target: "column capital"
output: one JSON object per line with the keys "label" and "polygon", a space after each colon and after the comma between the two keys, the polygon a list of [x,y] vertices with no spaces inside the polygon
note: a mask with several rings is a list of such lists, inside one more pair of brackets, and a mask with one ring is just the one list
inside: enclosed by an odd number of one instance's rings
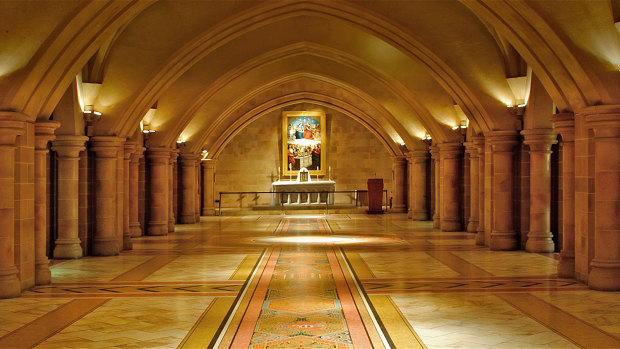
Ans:
{"label": "column capital", "polygon": [[55,131],[60,125],[60,123],[55,121],[40,121],[35,123],[35,150],[43,150],[47,151],[47,145],[49,141],[52,141],[56,138]]}
{"label": "column capital", "polygon": [[169,148],[159,147],[149,147],[151,148],[147,148],[146,152],[149,159],[149,161],[161,163],[167,163],[169,162],[171,157]]}
{"label": "column capital", "polygon": [[430,146],[429,149],[431,156],[431,158],[435,160],[439,158],[439,152],[440,154],[439,147],[436,145],[432,145],[434,146]]}
{"label": "column capital", "polygon": [[0,112],[0,145],[10,146],[14,146],[16,141],[16,137],[25,133],[25,124],[28,120],[26,115],[20,113],[10,112]]}
{"label": "column capital", "polygon": [[96,156],[100,158],[115,158],[118,152],[124,141],[124,138],[117,137],[113,136],[98,136],[94,137],[91,137],[91,150],[96,153]]}
{"label": "column capital", "polygon": [[124,156],[125,160],[130,160],[132,156],[136,151],[137,146],[137,142],[133,141],[126,141],[124,145]]}
{"label": "column capital", "polygon": [[478,135],[480,136],[476,136],[472,137],[472,141],[475,147],[477,148],[478,156],[482,156],[484,154],[485,150],[485,137],[482,135]]}
{"label": "column capital", "polygon": [[551,120],[554,124],[554,131],[562,136],[562,141],[567,142],[574,142],[574,125],[575,123],[574,118],[574,114],[569,112],[565,112],[552,115]]}
{"label": "column capital", "polygon": [[170,150],[169,160],[169,164],[174,164],[177,160],[179,156],[179,149],[170,149],[169,152]]}
{"label": "column capital", "polygon": [[468,141],[470,142],[464,142],[463,144],[465,148],[465,151],[468,155],[469,153],[470,158],[477,158],[478,156],[478,148],[474,143],[473,141]]}
{"label": "column capital", "polygon": [[595,106],[582,109],[578,114],[585,116],[588,127],[591,127],[594,131],[594,136],[597,138],[616,138],[620,137],[620,105],[602,105],[600,106]]}
{"label": "column capital", "polygon": [[453,158],[461,156],[463,151],[463,147],[462,143],[458,142],[446,142],[448,143],[443,143],[439,144],[440,153],[440,157],[443,158]]}
{"label": "column capital", "polygon": [[52,143],[52,149],[57,153],[59,157],[64,157],[77,158],[80,152],[86,149],[85,142],[89,139],[87,136],[73,135],[58,135]]}
{"label": "column capital", "polygon": [[514,147],[518,144],[519,140],[519,135],[517,131],[511,130],[506,131],[490,131],[485,134],[486,140],[491,146],[494,152],[510,152],[514,151]]}
{"label": "column capital", "polygon": [[179,154],[180,161],[183,166],[195,165],[198,157],[198,155],[194,153],[183,153]]}
{"label": "column capital", "polygon": [[406,156],[404,155],[396,155],[391,157],[393,161],[394,165],[396,165],[400,164],[403,166],[406,164],[407,160]]}
{"label": "column capital", "polygon": [[201,162],[202,167],[206,169],[215,169],[217,161],[216,159],[202,159]]}
{"label": "column capital", "polygon": [[407,159],[411,162],[417,163],[424,162],[429,158],[429,151],[425,150],[414,150],[407,153]]}
{"label": "column capital", "polygon": [[521,133],[524,137],[524,143],[528,145],[530,149],[530,152],[550,152],[552,145],[557,143],[557,136],[553,129],[529,129],[527,130],[522,130]]}

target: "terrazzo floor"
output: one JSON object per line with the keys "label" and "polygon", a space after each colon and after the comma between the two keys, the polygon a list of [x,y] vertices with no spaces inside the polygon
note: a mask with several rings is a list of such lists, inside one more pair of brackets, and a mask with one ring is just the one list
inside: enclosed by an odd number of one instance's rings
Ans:
{"label": "terrazzo floor", "polygon": [[198,224],[177,225],[175,232],[164,237],[142,237],[133,239],[133,249],[112,257],[86,257],[76,260],[52,261],[53,283],[26,291],[18,298],[0,300],[0,348],[407,348],[620,348],[620,292],[597,292],[574,280],[557,278],[555,256],[520,252],[497,252],[475,245],[474,235],[463,232],[440,232],[432,228],[432,222],[413,222],[401,214],[372,215],[336,214],[297,216],[273,215],[203,217]]}

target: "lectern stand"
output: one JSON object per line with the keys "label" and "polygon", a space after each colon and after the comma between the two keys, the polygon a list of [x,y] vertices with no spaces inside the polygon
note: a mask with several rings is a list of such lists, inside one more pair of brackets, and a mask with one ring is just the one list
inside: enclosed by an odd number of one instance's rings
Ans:
{"label": "lectern stand", "polygon": [[367,183],[368,189],[368,205],[369,207],[367,211],[368,214],[383,214],[382,204],[383,196],[383,179],[380,178],[376,179],[368,179]]}

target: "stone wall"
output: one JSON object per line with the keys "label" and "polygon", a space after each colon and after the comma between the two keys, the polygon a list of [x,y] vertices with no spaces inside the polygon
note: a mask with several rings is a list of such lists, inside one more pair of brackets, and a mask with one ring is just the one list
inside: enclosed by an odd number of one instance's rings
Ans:
{"label": "stone wall", "polygon": [[[272,182],[277,180],[278,166],[281,166],[281,111],[275,111],[253,122],[239,133],[224,149],[218,158],[216,172],[215,198],[219,197],[218,192],[245,191],[270,191]],[[331,169],[331,177],[336,183],[336,190],[347,191],[366,188],[367,178],[384,178],[384,188],[390,190],[392,181],[392,160],[389,152],[376,136],[369,131],[361,124],[347,116],[331,110],[326,110],[327,136],[327,157],[328,165]],[[223,207],[251,207],[257,205],[271,205],[271,196],[267,194],[251,195],[236,195],[225,195],[222,200]],[[339,194],[336,203],[351,203],[352,195]]]}

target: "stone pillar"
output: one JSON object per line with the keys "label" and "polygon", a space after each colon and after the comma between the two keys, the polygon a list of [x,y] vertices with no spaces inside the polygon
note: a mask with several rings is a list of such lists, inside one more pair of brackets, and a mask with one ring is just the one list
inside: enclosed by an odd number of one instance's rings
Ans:
{"label": "stone pillar", "polygon": [[181,224],[191,224],[196,222],[195,218],[196,178],[195,179],[196,171],[196,154],[184,153],[180,157],[180,165],[181,187],[180,193],[181,198],[179,219]]}
{"label": "stone pillar", "polygon": [[201,196],[201,188],[200,184],[201,168],[201,159],[199,156],[195,156],[195,163],[194,167],[195,169],[194,184],[195,188],[194,194],[195,198],[194,203],[195,201],[195,222],[200,223],[201,204],[200,206]]}
{"label": "stone pillar", "polygon": [[594,133],[595,213],[595,220],[594,257],[590,264],[591,268],[588,279],[589,287],[596,290],[615,291],[620,290],[620,158],[620,106],[600,106],[590,108],[582,114],[586,114],[587,125],[593,129]]}
{"label": "stone pillar", "polygon": [[405,156],[393,156],[393,180],[392,187],[393,197],[392,208],[392,212],[397,213],[402,213],[407,212],[406,197],[405,195],[406,191],[406,171],[407,161]]}
{"label": "stone pillar", "polygon": [[440,162],[442,162],[443,171],[441,183],[442,192],[441,203],[441,210],[440,229],[443,231],[460,231],[462,228],[461,220],[460,180],[459,182],[460,165],[463,154],[461,143],[443,143],[439,145],[440,149]]}
{"label": "stone pillar", "polygon": [[8,115],[1,111],[0,116],[0,228],[0,252],[0,294],[0,298],[18,297],[21,292],[21,285],[17,276],[18,271],[15,265],[14,235],[15,231],[15,202],[14,198],[15,186],[15,153],[17,136],[24,134],[25,130],[24,122],[25,118],[15,115]]}
{"label": "stone pillar", "polygon": [[117,156],[121,139],[109,136],[91,137],[92,150],[95,155],[95,230],[92,246],[92,254],[96,256],[107,256],[118,255],[120,250],[117,235]]}
{"label": "stone pillar", "polygon": [[147,235],[167,235],[169,226],[168,219],[170,201],[169,198],[169,180],[168,182],[170,163],[170,149],[164,148],[149,148],[147,151],[147,157],[149,169],[148,175],[150,180],[149,192],[150,198],[147,209],[149,210],[150,214],[146,230]]}
{"label": "stone pillar", "polygon": [[469,155],[470,164],[469,169],[470,191],[470,214],[468,218],[467,228],[467,232],[472,233],[477,233],[478,229],[479,205],[479,177],[478,179],[479,163],[478,150],[476,146],[473,142],[469,142],[466,148],[466,150]]}
{"label": "stone pillar", "polygon": [[131,237],[137,237],[142,236],[143,233],[139,219],[139,176],[140,158],[142,158],[145,148],[136,146],[135,151],[131,155],[129,167],[129,209],[128,207],[129,215],[129,229]]}
{"label": "stone pillar", "polygon": [[216,212],[214,204],[214,196],[215,174],[216,160],[210,159],[202,160],[203,174],[203,207],[202,216],[214,216]]}
{"label": "stone pillar", "polygon": [[123,196],[123,250],[132,250],[132,244],[130,226],[130,168],[131,155],[136,151],[137,143],[132,141],[126,141],[124,147],[123,178],[124,185]]}
{"label": "stone pillar", "polygon": [[54,131],[61,125],[57,122],[51,121],[35,122],[35,224],[34,228],[35,242],[35,284],[40,285],[49,284],[51,281],[51,273],[49,267],[49,260],[47,256],[46,230],[47,224],[47,165],[48,143],[55,139]]}
{"label": "stone pillar", "polygon": [[441,176],[440,155],[439,147],[435,145],[430,147],[431,157],[433,161],[434,169],[434,184],[433,182],[434,190],[434,198],[435,204],[433,218],[433,228],[440,228],[441,205],[440,184],[441,180]]}
{"label": "stone pillar", "polygon": [[516,250],[518,246],[517,236],[514,227],[515,212],[514,207],[514,151],[515,147],[518,143],[518,134],[514,131],[491,131],[487,137],[487,142],[491,145],[493,167],[492,174],[492,226],[490,237],[489,246],[491,250]]}
{"label": "stone pillar", "polygon": [[427,220],[428,218],[427,199],[428,201],[426,186],[427,180],[426,176],[427,170],[427,164],[429,155],[428,151],[422,150],[410,152],[412,180],[411,181],[412,193],[409,205],[411,209],[413,220]]}
{"label": "stone pillar", "polygon": [[125,241],[123,225],[124,207],[124,157],[125,159],[124,148],[125,138],[119,138],[119,142],[117,145],[119,148],[117,152],[116,193],[116,235],[119,246],[119,250],[124,250],[125,245]]}
{"label": "stone pillar", "polygon": [[524,143],[529,146],[530,164],[530,227],[525,248],[529,252],[551,253],[556,249],[552,239],[553,235],[550,230],[551,225],[550,221],[551,203],[551,146],[557,142],[557,138],[552,129],[532,129],[530,130],[524,130],[520,133],[524,136]]}
{"label": "stone pillar", "polygon": [[561,135],[562,175],[562,213],[563,241],[558,264],[558,276],[565,278],[573,278],[575,275],[575,178],[575,146],[574,115],[571,113],[561,113],[553,116],[555,131]]}
{"label": "stone pillar", "polygon": [[[477,193],[476,192],[478,206],[478,221],[476,235],[476,245],[483,246],[485,245],[484,217],[485,213],[485,204],[484,200],[485,194],[484,189],[485,180],[484,176],[485,170],[485,140],[483,136],[479,136],[477,137],[473,137],[473,142],[476,149],[478,167],[477,174],[478,184],[476,185]],[[473,189],[472,190],[472,195],[475,193]],[[475,186],[472,183],[472,188]],[[472,203],[472,210],[474,209]]]}
{"label": "stone pillar", "polygon": [[177,166],[177,159],[179,155],[178,150],[170,150],[169,166],[168,167],[168,201],[168,233],[171,233],[175,231],[176,215],[174,209],[174,185],[175,175],[174,177],[175,170],[175,166]]}
{"label": "stone pillar", "polygon": [[79,237],[78,226],[79,174],[79,155],[81,151],[85,150],[85,143],[89,138],[85,136],[67,135],[59,135],[53,143],[52,149],[57,153],[57,167],[58,171],[57,188],[57,236],[53,253],[55,259],[81,258],[83,254]]}

